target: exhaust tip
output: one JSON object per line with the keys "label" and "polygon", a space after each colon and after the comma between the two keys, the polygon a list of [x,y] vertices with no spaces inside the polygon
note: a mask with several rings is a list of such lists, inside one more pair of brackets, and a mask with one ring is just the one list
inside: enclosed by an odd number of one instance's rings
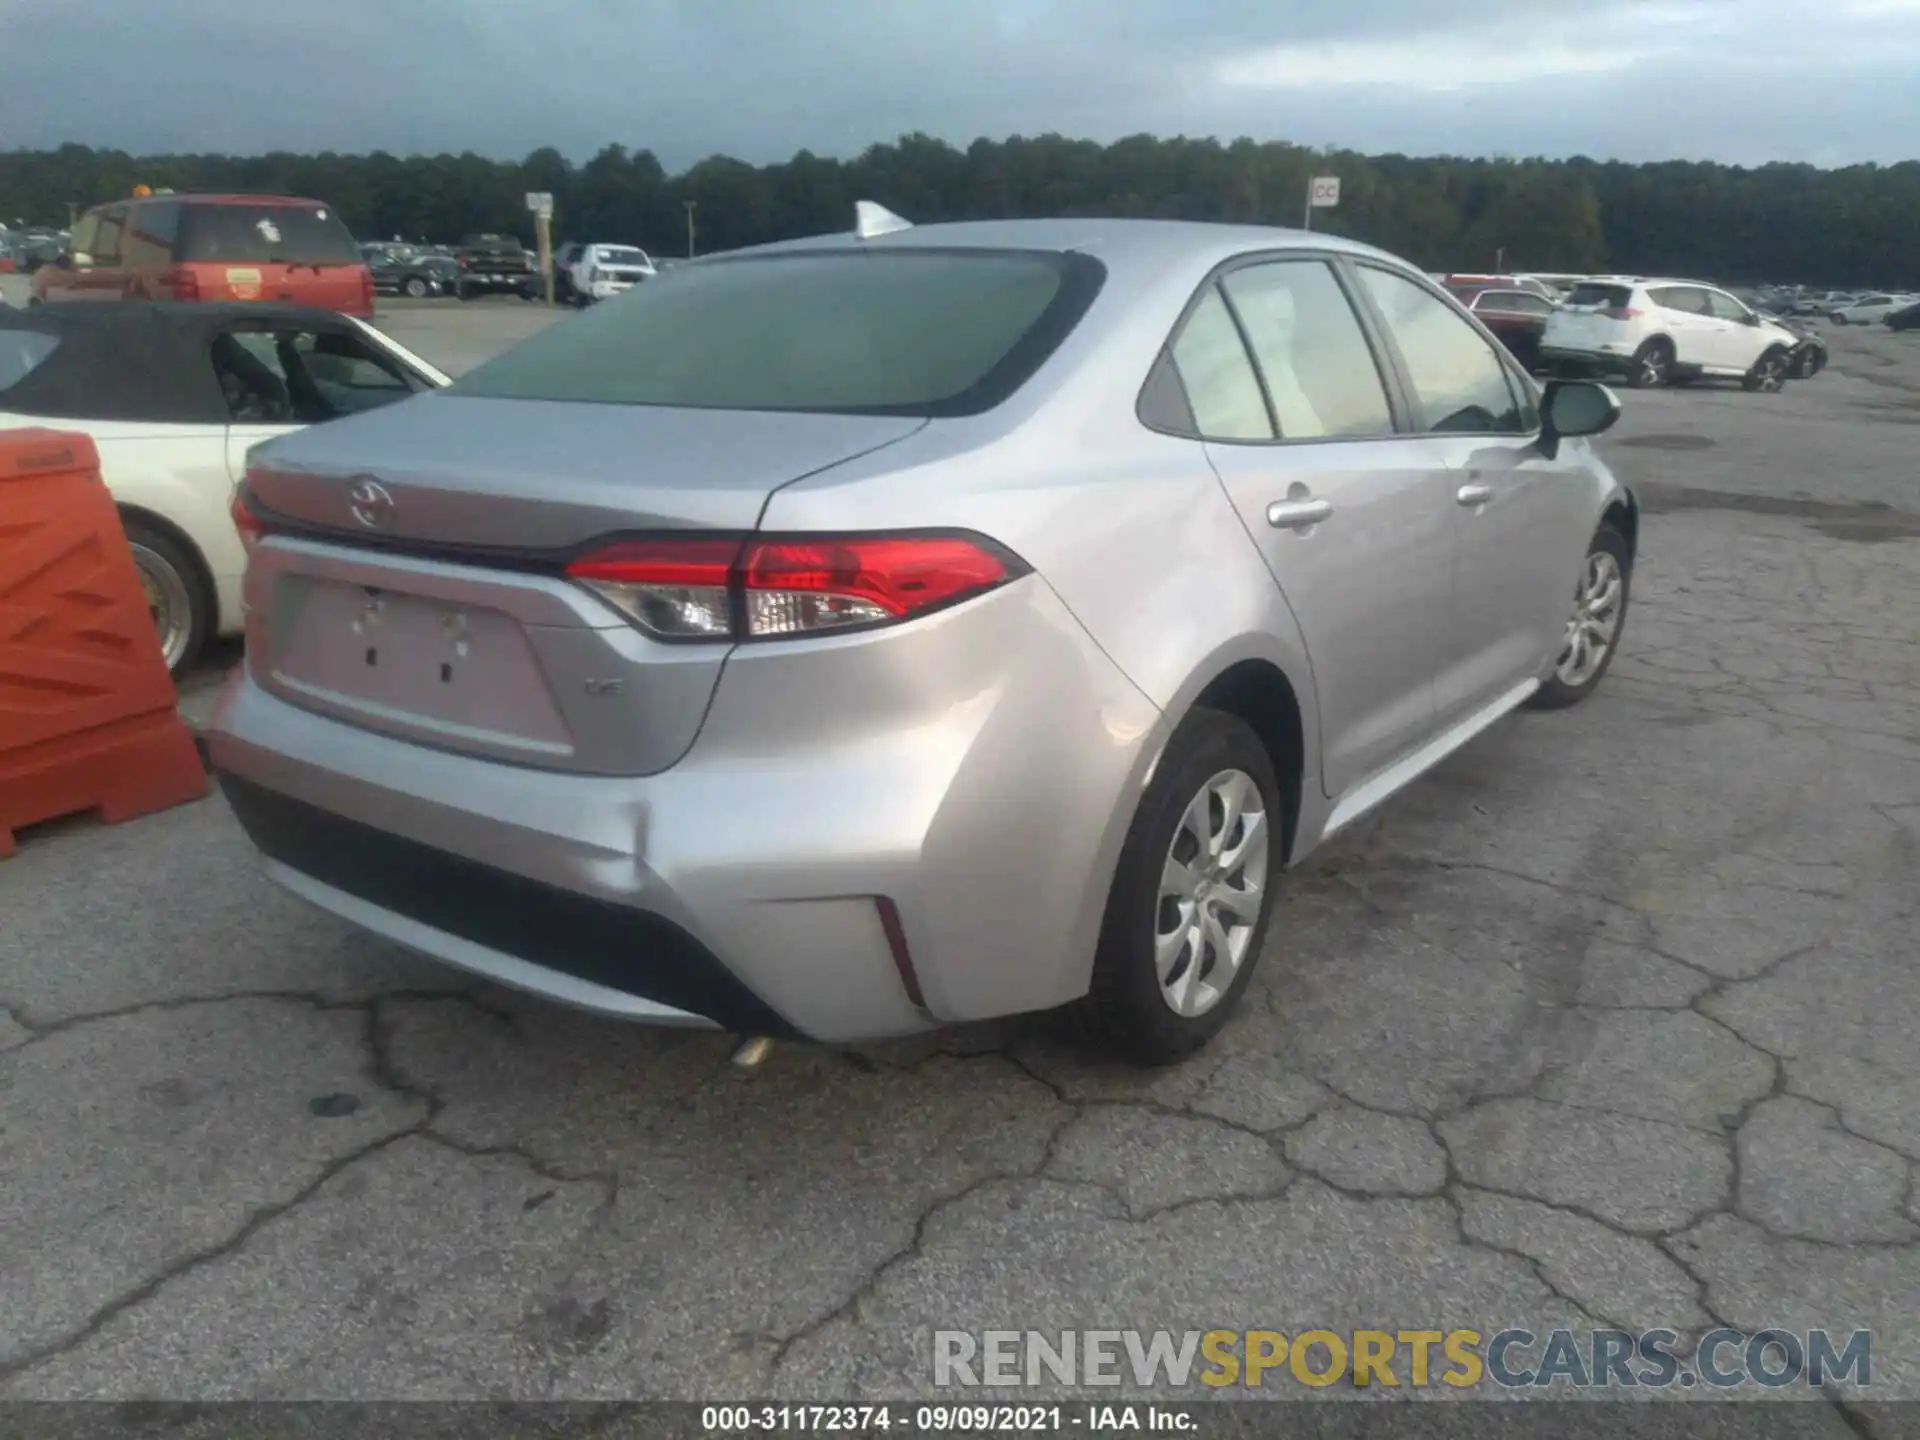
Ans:
{"label": "exhaust tip", "polygon": [[733,1052],[730,1058],[733,1065],[740,1068],[750,1070],[756,1068],[763,1063],[772,1050],[773,1042],[770,1038],[762,1036],[745,1038]]}

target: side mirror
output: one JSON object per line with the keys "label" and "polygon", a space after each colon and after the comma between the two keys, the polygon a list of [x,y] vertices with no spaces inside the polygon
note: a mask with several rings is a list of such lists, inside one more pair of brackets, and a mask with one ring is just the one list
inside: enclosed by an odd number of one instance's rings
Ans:
{"label": "side mirror", "polygon": [[1541,402],[1542,425],[1541,450],[1549,459],[1557,456],[1560,439],[1601,434],[1616,423],[1622,412],[1620,401],[1608,387],[1594,382],[1554,380],[1548,383]]}

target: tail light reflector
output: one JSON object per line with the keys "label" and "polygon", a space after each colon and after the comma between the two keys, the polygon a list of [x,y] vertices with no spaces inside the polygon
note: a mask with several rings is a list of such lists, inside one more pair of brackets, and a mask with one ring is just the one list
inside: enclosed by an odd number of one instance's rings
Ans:
{"label": "tail light reflector", "polygon": [[362,265],[359,271],[359,283],[361,306],[371,314],[374,307],[374,301],[375,293],[370,269]]}
{"label": "tail light reflector", "polygon": [[741,640],[804,636],[901,622],[977,595],[1026,573],[1023,563],[979,536],[925,534],[898,536],[654,539],[617,541],[572,561],[566,573],[613,604],[645,632],[665,640]]}
{"label": "tail light reflector", "polygon": [[246,551],[251,552],[265,532],[265,527],[248,502],[247,490],[244,481],[235,488],[230,504],[230,515]]}
{"label": "tail light reflector", "polygon": [[191,268],[177,267],[163,272],[158,279],[158,284],[164,294],[175,301],[196,303],[202,298],[197,275]]}
{"label": "tail light reflector", "polygon": [[1643,312],[1636,308],[1625,306],[1615,306],[1608,308],[1602,312],[1607,319],[1618,321],[1629,321],[1639,318]]}

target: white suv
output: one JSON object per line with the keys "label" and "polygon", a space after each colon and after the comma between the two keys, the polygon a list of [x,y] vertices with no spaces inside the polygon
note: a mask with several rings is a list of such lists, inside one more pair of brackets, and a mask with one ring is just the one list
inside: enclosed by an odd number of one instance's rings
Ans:
{"label": "white suv", "polygon": [[1801,337],[1764,319],[1732,295],[1699,282],[1628,277],[1598,277],[1578,283],[1549,320],[1541,340],[1541,359],[1551,367],[1593,369],[1621,374],[1636,388],[1660,387],[1679,377],[1716,376],[1739,378],[1748,390],[1777,391],[1792,372],[1792,357]]}

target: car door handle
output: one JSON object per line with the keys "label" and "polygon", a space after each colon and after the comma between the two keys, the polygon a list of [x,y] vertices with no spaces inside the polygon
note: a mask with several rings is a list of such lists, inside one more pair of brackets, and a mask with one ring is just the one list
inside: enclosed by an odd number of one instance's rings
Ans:
{"label": "car door handle", "polygon": [[1323,498],[1302,498],[1270,503],[1266,517],[1272,527],[1285,529],[1303,529],[1327,520],[1334,513],[1331,502]]}
{"label": "car door handle", "polygon": [[1459,487],[1456,492],[1456,502],[1463,507],[1470,507],[1484,504],[1493,498],[1495,492],[1492,486],[1478,483],[1469,483]]}

